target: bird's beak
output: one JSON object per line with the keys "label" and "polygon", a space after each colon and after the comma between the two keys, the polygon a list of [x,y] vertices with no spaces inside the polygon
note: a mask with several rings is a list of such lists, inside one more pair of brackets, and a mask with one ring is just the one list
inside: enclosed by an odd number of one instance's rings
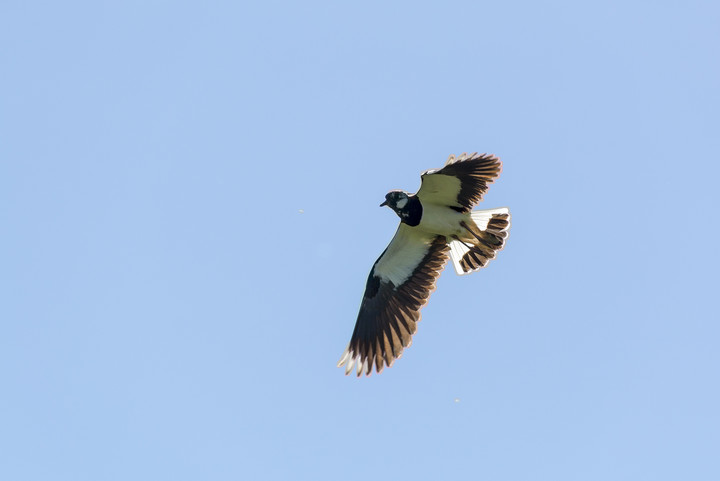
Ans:
{"label": "bird's beak", "polygon": [[388,201],[387,200],[385,201],[384,202],[380,204],[380,207],[388,205]]}

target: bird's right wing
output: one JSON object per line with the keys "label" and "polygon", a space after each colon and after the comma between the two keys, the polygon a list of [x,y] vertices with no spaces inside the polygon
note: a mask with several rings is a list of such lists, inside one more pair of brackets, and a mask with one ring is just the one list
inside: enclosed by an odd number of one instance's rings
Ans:
{"label": "bird's right wing", "polygon": [[404,348],[410,345],[412,336],[416,331],[421,309],[426,303],[447,260],[449,248],[444,236],[435,236],[421,232],[401,223],[394,237],[382,255],[378,258],[369,274],[357,321],[349,344],[338,363],[338,367],[345,365],[346,375],[355,368],[358,376],[371,374],[374,365],[378,373],[386,366],[390,366],[401,354]]}
{"label": "bird's right wing", "polygon": [[502,164],[498,158],[490,154],[475,154],[463,154],[457,157],[451,155],[444,166],[439,169],[430,169],[421,175],[422,182],[421,187],[416,194],[422,203],[431,203],[450,206],[464,212],[469,212],[475,204],[481,201],[490,184],[501,174]]}

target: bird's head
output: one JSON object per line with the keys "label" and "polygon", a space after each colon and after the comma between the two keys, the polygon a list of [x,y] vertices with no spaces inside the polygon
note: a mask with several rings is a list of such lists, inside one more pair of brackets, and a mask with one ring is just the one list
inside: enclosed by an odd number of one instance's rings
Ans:
{"label": "bird's head", "polygon": [[407,193],[403,191],[399,190],[392,190],[386,195],[385,200],[380,206],[387,206],[400,215],[400,211],[407,205],[409,198]]}

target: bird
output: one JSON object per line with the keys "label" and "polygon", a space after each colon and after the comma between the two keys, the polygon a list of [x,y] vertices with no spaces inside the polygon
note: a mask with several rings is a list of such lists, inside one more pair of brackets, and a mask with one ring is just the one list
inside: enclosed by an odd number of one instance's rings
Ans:
{"label": "bird", "polygon": [[509,234],[511,215],[508,207],[485,210],[472,210],[502,172],[502,162],[493,154],[464,153],[458,156],[450,155],[443,168],[427,170],[421,173],[421,188],[414,194],[399,190],[391,190],[380,205],[389,207],[399,216],[400,223],[392,240],[374,264],[368,276],[356,323],[349,343],[337,365],[345,368],[346,375],[355,370],[358,377],[371,375],[373,367],[378,374],[386,367],[390,367],[410,344],[421,316],[420,312],[435,289],[437,280],[449,257],[458,275],[470,274],[486,266],[504,247]]}

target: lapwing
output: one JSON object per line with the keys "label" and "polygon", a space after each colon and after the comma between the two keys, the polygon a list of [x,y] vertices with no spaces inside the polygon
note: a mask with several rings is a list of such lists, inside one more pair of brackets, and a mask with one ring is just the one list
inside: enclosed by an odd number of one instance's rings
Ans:
{"label": "lapwing", "polygon": [[488,187],[501,173],[503,163],[492,154],[463,154],[457,157],[451,154],[443,168],[427,170],[421,174],[421,187],[415,195],[401,190],[390,190],[381,206],[388,206],[400,217],[400,224],[391,242],[374,264],[369,274],[355,327],[350,341],[337,366],[345,366],[346,375],[355,370],[359,378],[364,373],[369,376],[374,369],[379,374],[385,366],[390,367],[410,344],[420,318],[420,310],[426,304],[449,257],[458,275],[465,275],[485,267],[504,246],[510,229],[510,213],[508,208],[472,211],[473,206],[480,202]]}

